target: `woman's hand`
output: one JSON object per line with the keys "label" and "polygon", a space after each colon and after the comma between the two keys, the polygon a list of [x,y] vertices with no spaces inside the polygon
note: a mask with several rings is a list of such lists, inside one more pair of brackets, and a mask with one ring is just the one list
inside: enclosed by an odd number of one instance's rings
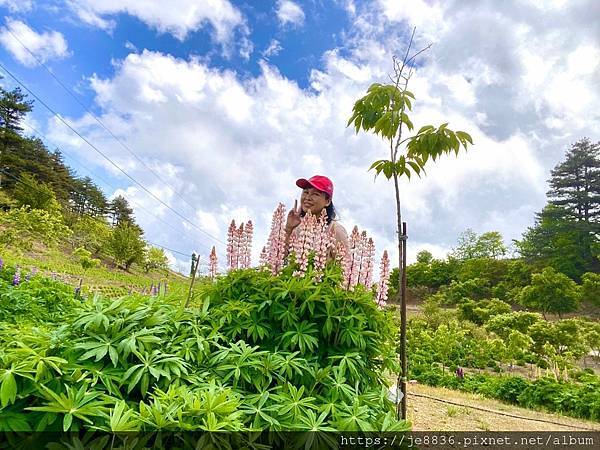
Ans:
{"label": "woman's hand", "polygon": [[301,218],[300,214],[301,210],[298,206],[298,201],[295,199],[294,208],[289,211],[287,218],[285,229],[288,234],[292,232],[301,222]]}

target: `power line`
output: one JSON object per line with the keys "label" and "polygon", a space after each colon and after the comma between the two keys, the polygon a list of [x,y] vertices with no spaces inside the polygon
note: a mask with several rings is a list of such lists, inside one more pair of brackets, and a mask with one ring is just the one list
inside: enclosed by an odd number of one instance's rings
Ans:
{"label": "power line", "polygon": [[534,421],[546,423],[579,429],[584,430],[588,430],[595,431],[595,429],[591,428],[582,427],[574,425],[553,421],[542,419],[531,418],[519,415],[512,414],[489,409],[484,408],[441,399],[427,395],[415,393],[414,392],[410,394],[413,396],[430,399],[439,402],[473,409],[514,418],[524,420]]}
{"label": "power line", "polygon": [[108,133],[125,149],[133,156],[160,181],[172,189],[178,197],[181,200],[194,210],[194,207],[188,203],[182,195],[169,183],[164,180],[150,167],[118,137],[84,104],[77,97],[52,71],[49,67],[32,52],[8,27],[7,30],[16,41],[43,67],[54,79],[84,110],[88,112],[103,129]]}
{"label": "power line", "polygon": [[[174,226],[160,218],[143,206],[132,200],[128,200],[135,208],[140,209],[145,212],[150,216],[158,220],[166,225],[178,233],[182,232],[174,227]],[[64,154],[68,154],[61,147],[52,143],[45,135],[35,128],[28,123],[26,121],[24,125],[35,133],[40,137],[42,137],[49,143],[59,150]],[[101,181],[107,186],[113,189],[117,190],[118,188],[113,185],[90,170],[86,169],[93,176]],[[76,158],[70,153],[70,157],[81,169],[86,167]],[[183,254],[186,256],[190,256],[189,254],[176,251],[168,249],[177,253]],[[194,242],[195,242],[201,246],[205,246],[204,245],[192,238]],[[163,246],[156,244],[161,247]],[[167,247],[163,247],[167,249]]]}
{"label": "power line", "polygon": [[117,169],[151,196],[178,216],[187,222],[192,226],[213,240],[226,246],[225,242],[224,242],[205,231],[200,228],[191,221],[170,206],[150,191],[141,183],[127,173],[117,164],[100,150],[86,138],[82,135],[69,124],[55,111],[50,107],[37,95],[22,82],[0,62],[0,67],[29,93],[65,125],[81,139],[93,149],[113,165]]}
{"label": "power line", "polygon": [[[18,182],[24,184],[30,188],[42,194],[42,192],[38,187],[34,186],[23,180],[16,177],[8,172],[2,168],[0,168],[0,172]],[[170,251],[176,253],[186,256],[191,256],[191,254],[178,251],[167,247],[160,244],[157,244],[147,240],[144,240],[150,244]]]}

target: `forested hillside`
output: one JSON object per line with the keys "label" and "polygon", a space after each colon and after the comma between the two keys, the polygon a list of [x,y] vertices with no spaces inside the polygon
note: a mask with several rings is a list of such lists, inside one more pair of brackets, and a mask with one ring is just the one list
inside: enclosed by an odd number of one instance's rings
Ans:
{"label": "forested hillside", "polygon": [[110,201],[104,192],[88,177],[81,177],[65,163],[59,150],[50,151],[40,139],[28,137],[24,132],[22,121],[32,110],[33,104],[19,88],[8,91],[2,88],[0,92],[0,206],[4,212],[0,216],[0,246],[10,253],[35,255],[35,251],[49,251],[59,248],[80,261],[84,270],[104,266],[111,267],[116,266],[126,271],[135,267],[144,273],[167,270],[167,257],[162,249],[148,245],[143,238],[143,231],[135,220],[132,209],[124,197],[118,195]]}

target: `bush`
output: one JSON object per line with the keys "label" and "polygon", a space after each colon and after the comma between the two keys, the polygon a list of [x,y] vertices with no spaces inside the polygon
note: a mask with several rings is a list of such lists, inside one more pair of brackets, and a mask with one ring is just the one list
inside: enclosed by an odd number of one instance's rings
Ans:
{"label": "bush", "polygon": [[32,209],[24,206],[17,209],[12,209],[7,212],[0,212],[0,227],[5,228],[0,235],[0,244],[13,247],[19,250],[26,250],[31,249],[34,241],[38,240],[49,246],[55,245],[71,234],[71,230],[64,224],[62,217],[59,212],[51,212],[39,209]]}
{"label": "bush", "polygon": [[[290,266],[278,277],[252,269],[234,271],[212,284],[200,285],[193,309],[167,303],[163,297],[126,296],[115,301],[98,297],[90,298],[70,316],[65,314],[62,326],[21,328],[15,340],[15,331],[0,326],[0,387],[3,418],[0,422],[0,430],[78,431],[92,426],[109,431],[186,430],[290,430],[398,431],[407,430],[407,423],[395,420],[395,407],[387,398],[386,370],[397,370],[395,338],[397,334],[391,314],[377,309],[371,293],[360,287],[351,292],[340,289],[341,275],[337,267],[328,267],[321,283],[313,284],[311,272],[304,278],[294,278]],[[249,446],[244,440],[233,447]]]}
{"label": "bush", "polygon": [[465,299],[471,299],[478,300],[489,297],[490,289],[487,280],[477,278],[475,279],[467,280],[463,282],[452,281],[450,285],[444,287],[439,291],[443,294],[446,304],[453,305],[459,304]]}
{"label": "bush", "polygon": [[583,275],[582,280],[582,299],[589,302],[594,304],[600,306],[600,274],[589,272]]}
{"label": "bush", "polygon": [[483,300],[479,301],[467,300],[460,304],[458,308],[462,319],[468,320],[477,324],[481,325],[488,321],[492,317],[502,314],[510,313],[512,309],[510,305],[498,299],[492,299],[490,300]]}
{"label": "bush", "polygon": [[519,311],[517,312],[508,312],[510,313],[496,315],[486,322],[485,327],[488,331],[493,332],[504,339],[507,340],[512,330],[515,330],[527,335],[531,326],[536,323],[540,322],[545,323],[541,315],[538,313]]}
{"label": "bush", "polygon": [[547,267],[540,273],[532,274],[531,286],[524,287],[519,296],[520,303],[529,308],[541,311],[544,313],[556,313],[560,316],[562,313],[574,311],[577,309],[581,296],[580,290],[576,283],[564,274],[558,272],[551,267]]}

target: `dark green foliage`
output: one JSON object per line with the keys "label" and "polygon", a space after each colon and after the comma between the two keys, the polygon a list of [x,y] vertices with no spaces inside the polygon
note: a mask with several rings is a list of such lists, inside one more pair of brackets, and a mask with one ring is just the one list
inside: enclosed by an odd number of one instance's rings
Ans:
{"label": "dark green foliage", "polygon": [[443,296],[446,304],[455,305],[463,302],[463,299],[470,299],[479,300],[490,297],[490,291],[489,283],[486,279],[476,278],[462,282],[452,281],[449,286],[445,286],[439,291]]}
{"label": "dark green foliage", "polygon": [[41,183],[34,177],[27,173],[21,173],[13,191],[13,196],[16,201],[18,206],[27,206],[33,209],[38,209],[45,210],[50,212],[59,210],[59,206],[56,200],[55,195],[51,187],[45,183]]}
{"label": "dark green foliage", "polygon": [[410,375],[420,382],[431,385],[445,387],[483,395],[527,408],[541,408],[573,416],[598,421],[600,417],[600,377],[589,374],[581,375],[578,382],[565,382],[546,377],[531,381],[515,376],[497,376],[485,374],[473,374],[467,373],[462,381],[455,374],[443,373],[439,368],[431,368],[418,372],[414,372]]}
{"label": "dark green foliage", "polygon": [[108,205],[108,213],[111,220],[113,226],[118,226],[121,224],[127,224],[131,225],[135,223],[133,216],[133,211],[128,202],[124,197],[119,195],[112,200]]}
{"label": "dark green foliage", "polygon": [[122,265],[127,270],[134,263],[140,263],[143,259],[145,245],[142,239],[139,227],[132,225],[127,222],[123,222],[113,230],[108,246],[109,251],[115,259],[117,263]]}
{"label": "dark green foliage", "polygon": [[598,252],[600,225],[600,143],[593,144],[589,139],[584,138],[573,145],[566,155],[566,159],[552,170],[548,195],[549,203],[537,216],[535,225],[524,233],[522,241],[516,242],[520,254],[529,262],[535,264],[539,267],[550,266],[576,280],[580,280],[581,275],[586,272],[599,272],[600,264]]}

